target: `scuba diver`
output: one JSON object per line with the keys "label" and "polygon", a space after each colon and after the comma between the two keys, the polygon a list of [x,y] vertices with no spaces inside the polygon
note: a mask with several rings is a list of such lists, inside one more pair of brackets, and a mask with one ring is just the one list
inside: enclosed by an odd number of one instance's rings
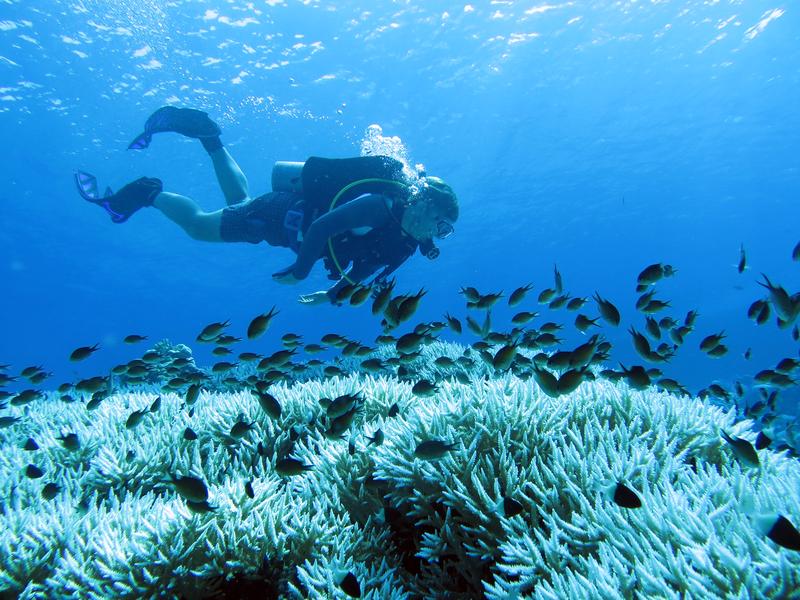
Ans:
{"label": "scuba diver", "polygon": [[210,157],[228,207],[205,213],[192,198],[163,190],[161,179],[144,177],[129,183],[116,192],[108,188],[101,197],[95,176],[82,171],[74,173],[79,194],[86,200],[103,208],[115,223],[122,223],[142,207],[153,206],[178,225],[193,239],[214,242],[266,242],[270,245],[291,248],[297,255],[296,262],[272,275],[278,283],[293,284],[306,278],[316,261],[322,257],[329,279],[338,281],[330,289],[300,296],[299,301],[306,304],[337,303],[340,291],[348,285],[355,286],[382,268],[369,284],[374,292],[387,284],[387,277],[418,250],[431,260],[440,254],[433,240],[450,237],[459,214],[457,198],[450,186],[439,178],[421,174],[413,184],[403,172],[403,163],[387,156],[373,156],[339,159],[312,157],[303,162],[277,162],[272,173],[272,191],[255,198],[250,197],[246,178],[220,139],[221,129],[204,111],[166,106],[154,112],[146,121],[144,131],[129,145],[129,149],[145,149],[155,133],[175,132],[200,141]]}

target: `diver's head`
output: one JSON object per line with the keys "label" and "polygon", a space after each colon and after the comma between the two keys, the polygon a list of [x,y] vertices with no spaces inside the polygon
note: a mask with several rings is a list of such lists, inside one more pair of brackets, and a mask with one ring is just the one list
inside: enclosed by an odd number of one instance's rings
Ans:
{"label": "diver's head", "polygon": [[401,223],[404,230],[419,242],[421,251],[429,258],[435,258],[438,254],[438,250],[433,243],[434,239],[444,239],[450,236],[454,231],[454,224],[459,215],[458,200],[451,187],[438,177],[428,176],[421,179],[419,191],[412,198],[412,202],[404,212]]}

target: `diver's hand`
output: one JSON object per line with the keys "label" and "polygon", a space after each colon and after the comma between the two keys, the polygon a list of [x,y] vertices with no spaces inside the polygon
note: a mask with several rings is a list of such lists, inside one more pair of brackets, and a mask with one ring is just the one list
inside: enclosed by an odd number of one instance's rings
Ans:
{"label": "diver's hand", "polygon": [[277,272],[272,275],[274,281],[282,284],[291,285],[298,283],[299,280],[293,275],[294,264],[289,267]]}
{"label": "diver's hand", "polygon": [[313,293],[299,296],[298,302],[302,304],[312,305],[316,305],[324,303],[329,302],[329,299],[326,291],[319,291]]}

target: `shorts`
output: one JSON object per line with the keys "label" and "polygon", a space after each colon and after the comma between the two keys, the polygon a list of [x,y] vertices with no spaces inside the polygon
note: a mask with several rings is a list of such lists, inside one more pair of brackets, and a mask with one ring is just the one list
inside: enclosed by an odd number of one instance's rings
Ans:
{"label": "shorts", "polygon": [[220,238],[226,242],[247,242],[255,244],[265,241],[272,246],[291,247],[284,223],[287,211],[293,206],[302,200],[302,195],[286,192],[269,192],[250,201],[230,206],[223,209],[220,228]]}

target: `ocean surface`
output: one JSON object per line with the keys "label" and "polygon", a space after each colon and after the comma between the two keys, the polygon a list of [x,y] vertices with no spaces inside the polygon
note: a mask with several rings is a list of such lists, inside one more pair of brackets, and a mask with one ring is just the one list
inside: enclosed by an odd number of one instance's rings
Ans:
{"label": "ocean surface", "polygon": [[[649,263],[670,263],[678,273],[660,284],[657,297],[672,303],[666,313],[679,320],[689,309],[700,312],[695,331],[663,370],[695,392],[713,382],[753,384],[752,375],[797,352],[798,343],[772,319],[760,328],[746,317],[747,307],[766,293],[758,284],[762,272],[793,294],[800,286],[800,265],[790,255],[800,236],[800,14],[791,4],[759,1],[689,2],[386,2],[4,1],[0,15],[0,125],[4,135],[0,205],[0,268],[3,280],[0,364],[44,366],[53,384],[99,373],[133,357],[121,340],[130,333],[190,344],[206,323],[228,319],[243,331],[251,318],[276,304],[281,312],[275,330],[297,333],[309,341],[333,331],[370,343],[381,329],[366,307],[299,306],[296,296],[329,286],[321,265],[294,288],[274,284],[270,274],[293,263],[291,251],[266,245],[201,243],[192,240],[154,209],[142,210],[122,226],[79,198],[72,181],[73,170],[84,169],[115,189],[142,175],[162,178],[166,189],[192,196],[208,211],[225,206],[208,159],[197,141],[160,133],[146,151],[125,150],[150,113],[164,104],[203,109],[222,125],[223,141],[246,173],[253,196],[268,191],[273,161],[358,156],[364,147],[404,152],[408,161],[444,178],[457,192],[462,216],[435,262],[415,255],[398,272],[398,291],[428,290],[417,317],[427,321],[466,314],[461,286],[508,294],[518,286],[532,282],[532,311],[538,291],[551,286],[556,264],[571,295],[589,297],[596,291],[620,308],[623,324],[601,331],[614,345],[612,367],[637,361],[626,327],[642,329],[644,316],[634,311],[636,275]],[[697,348],[702,336],[725,330],[729,354],[712,360]],[[73,348],[99,343],[102,350],[81,364],[67,360]],[[245,348],[263,353],[280,346],[275,335]],[[788,411],[800,398],[797,386],[781,391]],[[491,317],[500,324],[514,313],[500,302]],[[193,347],[198,362],[211,362],[210,346]],[[741,245],[746,250],[747,270],[736,271]],[[384,140],[367,134],[372,124],[380,125]],[[571,321],[575,315],[562,310],[552,320]]]}

